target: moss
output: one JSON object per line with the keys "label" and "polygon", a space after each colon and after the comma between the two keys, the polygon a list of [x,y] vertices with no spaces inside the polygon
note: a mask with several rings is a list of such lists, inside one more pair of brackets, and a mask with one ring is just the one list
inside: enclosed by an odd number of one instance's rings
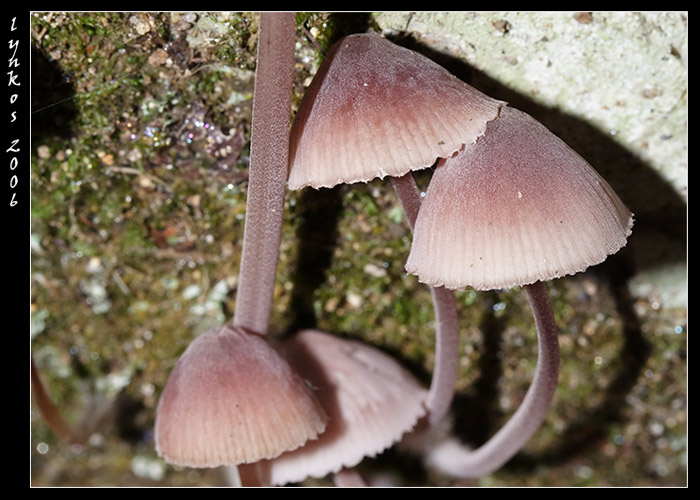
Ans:
{"label": "moss", "polygon": [[[63,97],[75,112],[58,114],[56,104],[34,114],[51,125],[36,138],[32,155],[32,232],[36,241],[32,256],[32,306],[39,326],[31,344],[52,394],[73,422],[79,422],[90,402],[111,410],[90,441],[78,449],[56,442],[34,411],[32,415],[32,483],[38,485],[218,485],[224,482],[215,472],[165,468],[160,480],[134,473],[134,457],[154,459],[152,425],[158,397],[176,360],[196,334],[233,314],[245,206],[247,165],[257,15],[248,13],[198,15],[189,22],[176,13],[140,15],[126,13],[38,13],[32,16],[32,39],[59,81],[70,83],[72,94]],[[562,375],[554,406],[543,429],[514,462],[478,485],[683,485],[685,469],[678,459],[685,447],[685,359],[686,321],[682,310],[652,307],[648,301],[622,300],[614,282],[602,272],[555,281],[550,287],[556,320],[561,325]],[[288,193],[271,330],[281,335],[301,326],[314,326],[344,336],[365,340],[395,355],[427,384],[433,365],[434,319],[429,290],[402,270],[411,240],[396,198],[387,182],[372,183],[316,192]],[[467,440],[485,439],[516,408],[528,386],[536,358],[535,332],[524,292],[518,289],[483,293],[467,290],[456,294],[460,310],[460,378],[456,406],[459,434]],[[302,27],[314,34],[324,51],[343,33],[375,23],[371,18],[299,12],[299,49],[310,57],[298,57],[295,101],[301,98],[304,84],[321,57],[304,40]],[[405,457],[390,453],[384,459],[368,462],[365,470],[418,470]],[[189,60],[167,62],[159,51],[181,38],[193,49]],[[429,477],[442,485],[454,485],[450,479]],[[115,397],[113,392],[119,379],[126,384]],[[60,117],[68,134],[55,125]]]}

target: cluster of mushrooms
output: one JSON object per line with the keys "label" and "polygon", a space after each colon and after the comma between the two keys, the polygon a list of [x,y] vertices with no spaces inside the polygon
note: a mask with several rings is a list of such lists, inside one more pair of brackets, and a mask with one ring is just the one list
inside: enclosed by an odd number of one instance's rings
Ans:
{"label": "cluster of mushrooms", "polygon": [[[280,485],[333,474],[337,485],[364,485],[353,469],[365,456],[374,456],[407,436],[431,467],[456,478],[476,478],[497,470],[525,444],[544,420],[557,385],[559,358],[557,332],[544,281],[581,271],[623,248],[632,228],[632,215],[605,181],[583,159],[532,117],[477,91],[426,57],[396,45],[377,34],[353,34],[338,41],[329,51],[304,96],[289,132],[296,28],[294,13],[261,13],[251,135],[251,154],[246,220],[235,312],[232,323],[197,336],[178,361],[159,400],[155,425],[156,451],[169,463],[192,467],[234,466],[242,485]],[[431,287],[436,319],[436,364],[429,389],[423,386],[393,358],[371,346],[316,330],[305,330],[275,344],[268,332],[286,189],[319,188],[371,180],[389,176],[414,235],[406,270]],[[521,286],[528,294],[538,333],[538,361],[533,381],[519,409],[491,439],[477,449],[469,449],[452,436],[447,422],[457,377],[458,319],[453,289],[489,290]],[[436,166],[425,194],[420,194],[411,172]]]}

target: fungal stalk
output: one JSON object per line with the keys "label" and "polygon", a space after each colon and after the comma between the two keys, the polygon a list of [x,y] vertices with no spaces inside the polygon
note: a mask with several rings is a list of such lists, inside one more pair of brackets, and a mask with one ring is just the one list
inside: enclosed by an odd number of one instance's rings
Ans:
{"label": "fungal stalk", "polygon": [[[454,395],[454,390],[458,375],[458,358],[457,354],[459,347],[459,323],[454,293],[443,286],[434,287],[430,288],[435,311],[436,331],[435,362],[429,392],[425,402],[428,412],[427,421],[430,427],[434,427],[448,414]],[[421,204],[421,196],[412,173],[410,172],[402,176],[391,178],[392,184],[402,206],[410,229],[414,229],[415,223]]]}
{"label": "fungal stalk", "polygon": [[558,375],[559,354],[555,322],[543,281],[578,272],[601,262],[624,246],[633,224],[632,215],[612,189],[588,163],[534,118],[512,107],[504,106],[495,120],[489,122],[486,132],[472,144],[439,163],[432,177],[416,221],[413,242],[405,269],[426,284],[456,289],[471,287],[479,291],[524,286],[528,294],[538,330],[539,358],[535,376],[524,402],[508,423],[486,444],[474,452],[461,450],[459,454],[448,444],[438,446],[429,459],[460,477],[477,477],[499,468],[524,445],[544,420],[550,406]]}
{"label": "fungal stalk", "polygon": [[260,13],[260,33],[253,102],[250,164],[243,244],[233,324],[262,335],[267,334],[279,254],[286,188],[289,145],[289,131],[294,65],[295,19],[294,13]]}
{"label": "fungal stalk", "polygon": [[284,202],[294,57],[295,17],[293,13],[261,13],[251,135],[251,156],[243,250],[235,313],[233,323],[204,333],[195,338],[175,366],[161,395],[156,413],[155,436],[157,453],[171,463],[195,467],[211,467],[253,462],[274,457],[314,439],[325,430],[326,415],[311,390],[266,340],[280,243]]}
{"label": "fungal stalk", "polygon": [[426,462],[444,472],[462,478],[478,478],[496,471],[518,452],[540,427],[548,412],[557,386],[560,359],[557,328],[555,324],[545,283],[538,281],[525,287],[535,320],[538,338],[538,359],[533,380],[521,405],[505,425],[484,444],[475,450],[468,449],[452,437],[431,444],[426,456]]}
{"label": "fungal stalk", "polygon": [[[490,98],[457,78],[436,63],[416,52],[398,46],[375,34],[356,34],[340,39],[328,53],[304,96],[292,127],[289,182],[290,189],[331,187],[341,183],[367,182],[378,177],[390,176],[412,226],[421,204],[409,172],[432,166],[437,158],[450,155],[483,134],[489,121],[495,119],[503,102]],[[437,349],[436,365],[427,404],[431,426],[443,419],[450,406],[457,376],[457,348],[458,326],[455,300],[451,291],[438,287],[432,291],[435,306]]]}

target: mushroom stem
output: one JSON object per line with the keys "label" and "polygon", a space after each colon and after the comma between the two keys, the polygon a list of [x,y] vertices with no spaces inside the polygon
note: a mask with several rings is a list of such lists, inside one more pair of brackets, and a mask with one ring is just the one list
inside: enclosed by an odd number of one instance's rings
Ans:
{"label": "mushroom stem", "polygon": [[344,468],[339,471],[333,475],[333,480],[336,487],[366,487],[367,485],[361,475],[353,468]]}
{"label": "mushroom stem", "polygon": [[[452,291],[441,287],[430,287],[435,310],[436,322],[436,342],[435,365],[429,391],[426,402],[428,413],[427,420],[430,427],[435,426],[448,412],[452,402],[458,374],[458,366],[459,328],[455,296]],[[400,177],[391,177],[393,187],[403,207],[409,225],[412,231],[421,203],[421,196],[412,173],[410,172]]]}
{"label": "mushroom stem", "polygon": [[468,450],[449,439],[439,444],[430,452],[429,461],[438,468],[450,474],[463,478],[476,478],[489,474],[501,467],[520,450],[541,425],[547,415],[557,384],[560,357],[557,331],[546,286],[543,282],[539,281],[525,286],[534,316],[538,335],[538,362],[532,383],[521,405],[508,422],[486,443],[475,450]]}
{"label": "mushroom stem", "polygon": [[288,166],[289,132],[294,65],[295,17],[294,12],[280,13],[262,12],[260,16],[260,23],[253,103],[249,177],[243,245],[233,325],[265,335],[268,329],[279,252]]}
{"label": "mushroom stem", "polygon": [[60,411],[51,398],[45,385],[40,376],[33,357],[34,356],[30,356],[30,376],[32,393],[40,413],[47,425],[58,438],[70,444],[81,444],[84,440],[82,436],[72,428],[64,419]]}

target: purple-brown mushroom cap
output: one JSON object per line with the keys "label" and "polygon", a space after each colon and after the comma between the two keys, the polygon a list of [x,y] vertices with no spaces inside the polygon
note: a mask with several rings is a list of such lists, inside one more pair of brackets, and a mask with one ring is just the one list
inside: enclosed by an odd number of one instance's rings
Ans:
{"label": "purple-brown mushroom cap", "polygon": [[155,427],[156,451],[168,462],[182,466],[199,467],[212,467],[252,462],[273,457],[302,445],[309,439],[315,439],[325,428],[325,413],[309,389],[283,358],[261,337],[233,327],[221,327],[207,332],[197,337],[182,355],[170,376],[158,404]]}
{"label": "purple-brown mushroom cap", "polygon": [[605,180],[581,157],[534,118],[506,105],[497,119],[490,122],[484,135],[455,155],[441,162],[435,170],[416,221],[412,245],[405,269],[427,284],[455,289],[470,287],[481,290],[513,287],[576,273],[601,262],[624,246],[633,224],[632,214]]}
{"label": "purple-brown mushroom cap", "polygon": [[280,349],[294,368],[310,384],[329,416],[327,429],[318,439],[272,460],[263,461],[253,466],[263,483],[278,484],[301,481],[307,477],[320,477],[356,465],[365,457],[374,456],[398,441],[405,432],[409,431],[426,412],[424,405],[427,391],[414,377],[393,358],[377,349],[361,342],[344,339],[316,330],[303,330],[284,342]]}
{"label": "purple-brown mushroom cap", "polygon": [[438,157],[448,156],[483,133],[487,122],[495,118],[502,103],[477,91],[425,56],[392,43],[377,34],[356,34],[340,39],[328,53],[303,98],[292,126],[290,148],[290,167],[288,185],[290,189],[329,187],[342,183],[367,182],[378,177],[404,175],[410,171],[430,167]]}

